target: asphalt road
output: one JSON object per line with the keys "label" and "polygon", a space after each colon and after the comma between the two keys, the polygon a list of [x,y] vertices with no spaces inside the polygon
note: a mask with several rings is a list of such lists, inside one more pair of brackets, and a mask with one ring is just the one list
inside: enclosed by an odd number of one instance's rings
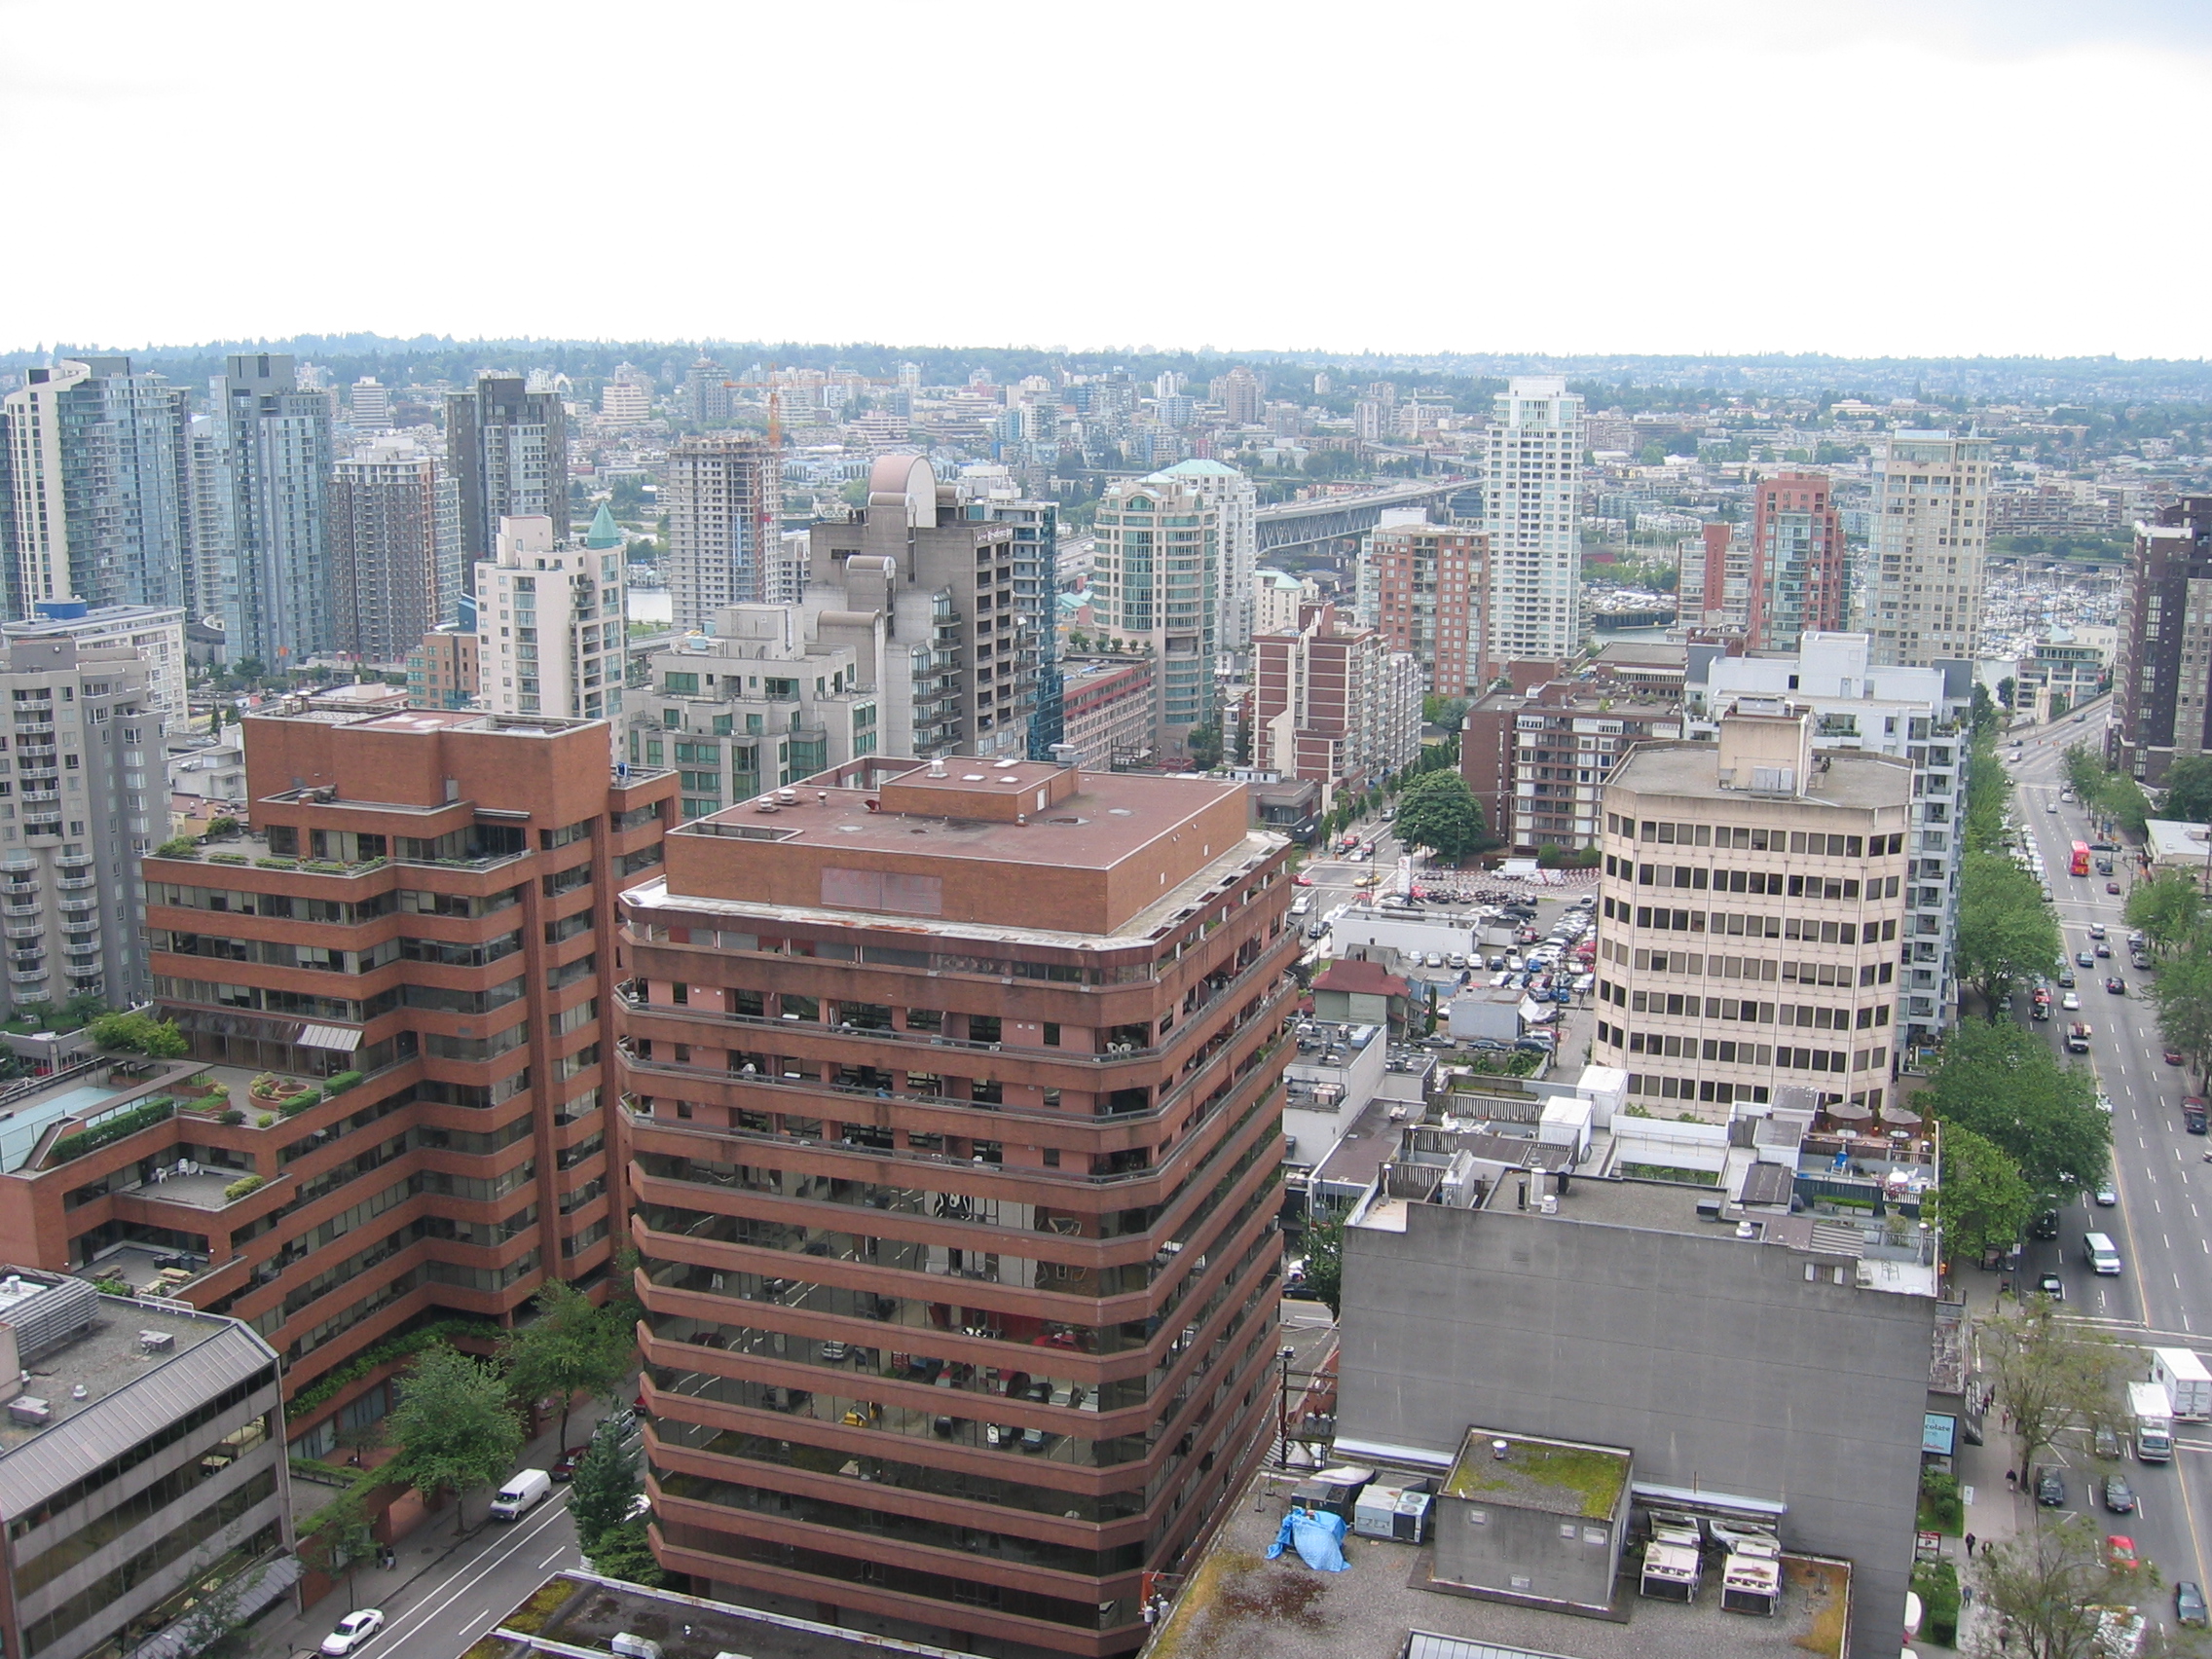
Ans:
{"label": "asphalt road", "polygon": [[[2022,1266],[2027,1282],[2051,1270],[2060,1273],[2069,1310],[2124,1343],[2212,1351],[2212,1166],[2202,1160],[2212,1141],[2185,1134],[2178,1105],[2189,1088],[2183,1069],[2163,1064],[2155,1007],[2141,992],[2145,977],[2129,966],[2123,909],[2132,867],[2124,855],[2115,860],[2122,894],[2108,895],[2106,876],[2068,874],[2072,841],[2101,838],[2079,803],[2058,802],[2065,780],[2059,755],[2073,742],[2100,745],[2109,704],[2098,701],[2081,725],[2068,718],[2026,738],[2021,758],[2009,764],[2016,791],[2014,814],[2042,850],[2068,958],[2093,946],[2086,930],[2093,922],[2105,925],[2116,954],[2088,971],[2076,968],[2083,1009],[2074,1016],[2058,1011],[2042,1030],[2059,1047],[2069,1017],[2093,1026],[2089,1059],[2113,1106],[2115,1207],[2096,1207],[2085,1198],[2062,1216],[2058,1241],[2031,1243]],[[2162,1466],[2127,1459],[2122,1468],[2142,1503],[2136,1516],[2109,1516],[2097,1500],[2104,1470],[2083,1443],[2067,1449],[2069,1507],[2094,1516],[2105,1530],[2131,1536],[2143,1558],[2157,1564],[2165,1579],[2212,1580],[2212,1424],[2178,1424],[2176,1459]],[[2083,1234],[2101,1230],[2113,1237],[2125,1263],[2119,1276],[2094,1276],[2082,1256]],[[2145,1597],[2145,1610],[2171,1617],[2170,1588]],[[2126,982],[2126,995],[2107,993],[2102,980],[2115,972]],[[2026,1021],[2025,997],[2016,1000],[2014,1017]]]}

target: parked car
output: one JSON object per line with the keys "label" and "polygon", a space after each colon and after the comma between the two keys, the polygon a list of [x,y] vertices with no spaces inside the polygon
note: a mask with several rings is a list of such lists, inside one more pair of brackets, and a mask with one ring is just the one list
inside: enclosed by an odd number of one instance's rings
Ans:
{"label": "parked car", "polygon": [[2123,1447],[2117,1430],[2109,1426],[2100,1425],[2093,1431],[2092,1448],[2094,1456],[2100,1459],[2116,1462],[2123,1457]]}
{"label": "parked car", "polygon": [[2103,1483],[2103,1500],[2107,1511],[2118,1514],[2132,1513],[2136,1508],[2136,1498],[2132,1489],[2124,1477],[2118,1473],[2107,1475]]}
{"label": "parked car", "polygon": [[2095,1203],[2101,1207],[2112,1207],[2118,1204],[2117,1189],[2109,1182],[2097,1188],[2094,1197]]}
{"label": "parked car", "polygon": [[2181,1066],[2186,1063],[2184,1054],[2176,1049],[2168,1048],[2162,1051],[2163,1062],[2171,1066]]}
{"label": "parked car", "polygon": [[2055,1301],[2063,1302],[2066,1298],[2061,1276],[2055,1272],[2046,1272],[2039,1276],[2037,1283],[2038,1292]]}
{"label": "parked car", "polygon": [[2120,1534],[2111,1534],[2106,1541],[2106,1558],[2108,1566],[2115,1571],[2136,1571],[2140,1565],[2132,1537]]}
{"label": "parked car", "polygon": [[342,1659],[355,1652],[381,1631],[386,1621],[384,1613],[378,1608],[363,1608],[348,1614],[339,1623],[336,1629],[320,1642],[320,1652],[332,1659]]}
{"label": "parked car", "polygon": [[2037,1504],[2047,1507],[2061,1507],[2065,1504],[2067,1496],[2063,1471],[2055,1465],[2046,1465],[2038,1470],[2035,1479],[2035,1492]]}
{"label": "parked car", "polygon": [[572,1480],[580,1462],[588,1450],[586,1446],[566,1449],[553,1463],[548,1471],[551,1479],[557,1483],[565,1483]]}
{"label": "parked car", "polygon": [[2182,1580],[2176,1582],[2174,1593],[2176,1622],[2180,1625],[2201,1627],[2207,1625],[2207,1607],[2205,1598],[2198,1584],[2194,1581]]}

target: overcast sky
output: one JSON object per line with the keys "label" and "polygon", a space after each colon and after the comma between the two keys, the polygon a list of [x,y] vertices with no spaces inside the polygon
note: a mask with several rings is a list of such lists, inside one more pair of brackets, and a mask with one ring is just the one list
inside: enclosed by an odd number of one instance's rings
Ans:
{"label": "overcast sky", "polygon": [[2201,0],[1724,0],[1390,4],[1124,0],[1112,6],[961,0],[574,4],[564,1],[0,0],[0,144],[15,187],[0,245],[0,347],[174,344],[308,332],[1330,350],[2212,355],[2203,187],[2212,141],[2212,7]]}

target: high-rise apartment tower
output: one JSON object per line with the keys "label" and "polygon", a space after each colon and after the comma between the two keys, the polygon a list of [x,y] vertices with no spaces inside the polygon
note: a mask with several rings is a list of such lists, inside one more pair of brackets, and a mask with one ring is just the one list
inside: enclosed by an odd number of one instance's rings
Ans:
{"label": "high-rise apartment tower", "polygon": [[331,489],[334,594],[334,647],[370,664],[399,664],[431,629],[454,619],[461,592],[461,552],[457,485],[435,458],[407,439],[387,438],[337,463]]}
{"label": "high-rise apartment tower", "polygon": [[458,483],[464,569],[472,576],[474,561],[493,558],[501,518],[543,515],[554,520],[557,536],[566,539],[570,523],[566,409],[556,390],[529,390],[523,377],[487,372],[466,391],[447,395],[447,465]]}
{"label": "high-rise apartment tower", "polygon": [[1990,440],[1958,436],[1947,430],[1893,432],[1875,459],[1868,631],[1874,636],[1874,662],[1880,666],[1928,666],[1943,658],[1973,659],[1977,653],[1987,532]]}
{"label": "high-rise apartment tower", "polygon": [[669,519],[666,569],[675,629],[681,632],[706,629],[715,613],[726,606],[769,603],[783,596],[773,593],[773,567],[781,551],[781,459],[760,434],[747,431],[719,431],[684,436],[670,450],[659,499]]}
{"label": "high-rise apartment tower", "polygon": [[1581,645],[1579,483],[1584,443],[1583,400],[1555,376],[1514,377],[1507,391],[1497,394],[1493,422],[1488,430],[1484,498],[1490,548],[1489,660],[1571,660]]}

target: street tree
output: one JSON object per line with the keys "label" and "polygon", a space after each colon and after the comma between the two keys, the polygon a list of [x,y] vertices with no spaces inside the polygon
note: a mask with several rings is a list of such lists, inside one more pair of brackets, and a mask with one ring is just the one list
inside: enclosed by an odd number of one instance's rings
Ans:
{"label": "street tree", "polygon": [[1956,939],[1959,974],[1983,996],[1986,1017],[1993,1022],[2006,1016],[2012,994],[2050,969],[2062,946],[2057,924],[2032,877],[2009,859],[1988,852],[1968,852],[1962,862],[1960,907]]}
{"label": "street tree", "polygon": [[1341,1218],[1311,1220],[1305,1235],[1306,1260],[1305,1265],[1306,1284],[1314,1296],[1328,1307],[1333,1319],[1340,1313],[1342,1295],[1342,1253],[1344,1227]]}
{"label": "street tree", "polygon": [[2127,898],[2123,916],[2130,927],[2142,931],[2163,955],[2174,951],[2202,929],[2204,918],[2204,896],[2194,873],[2170,869],[2137,885]]}
{"label": "street tree", "polygon": [[2001,847],[2006,808],[2012,795],[2011,780],[1997,757],[1994,736],[1982,733],[1973,740],[1970,756],[1964,835],[1968,850],[1995,853]]}
{"label": "street tree", "polygon": [[616,1311],[595,1306],[586,1294],[565,1281],[549,1279],[533,1300],[534,1317],[507,1337],[501,1355],[513,1393],[527,1400],[551,1395],[560,1401],[560,1442],[565,1450],[572,1400],[578,1390],[597,1395],[609,1393],[631,1367],[633,1351],[632,1326]]}
{"label": "street tree", "polygon": [[2115,1567],[2106,1555],[2102,1530],[2091,1519],[2077,1514],[2060,1521],[2044,1521],[2040,1519],[2010,1537],[1986,1543],[1974,1564],[1975,1586],[1985,1613],[1972,1625],[1975,1659],[2102,1659],[2122,1649],[2107,1644],[2102,1626],[2108,1610],[2140,1604],[2149,1566],[2132,1572]]}
{"label": "street tree", "polygon": [[2177,757],[2166,771],[2160,817],[2193,824],[2203,824],[2212,820],[2212,756],[2195,755]]}
{"label": "street tree", "polygon": [[2164,963],[2157,977],[2149,981],[2148,993],[2157,1008],[2160,1034],[2166,1045],[2184,1054],[2200,1079],[2212,1071],[2212,941],[2199,936]]}
{"label": "street tree", "polygon": [[372,1520],[359,1490],[349,1489],[316,1512],[301,1530],[319,1539],[325,1552],[324,1569],[331,1572],[344,1571],[348,1591],[349,1612],[356,1608],[355,1572],[358,1563],[377,1548]]}
{"label": "street tree", "polygon": [[570,1506],[582,1549],[590,1555],[601,1537],[623,1523],[641,1492],[639,1463],[635,1448],[623,1437],[623,1419],[611,1415],[599,1423],[571,1480]]}
{"label": "street tree", "polygon": [[2061,764],[2068,785],[2083,800],[2087,801],[2095,796],[2107,774],[2102,759],[2084,744],[2075,743],[2064,750],[2061,756]]}
{"label": "street tree", "polygon": [[1487,833],[1481,806],[1457,772],[1439,769],[1422,772],[1408,784],[1399,798],[1394,828],[1401,842],[1429,850],[1446,863],[1456,863],[1486,845]]}
{"label": "street tree", "polygon": [[1940,1185],[1936,1199],[1946,1246],[1958,1260],[1977,1260],[1990,1246],[2007,1247],[2021,1237],[2035,1207],[2035,1196],[2009,1156],[1998,1146],[1963,1124],[1946,1124],[1942,1132]]}
{"label": "street tree", "polygon": [[1960,1124],[1995,1144],[2011,1160],[2035,1196],[2065,1198],[2098,1185],[2110,1165],[2111,1119],[2095,1107],[2095,1076],[2083,1065],[2061,1066],[2048,1044],[2013,1022],[1959,1021],[1945,1037],[1928,1086],[1916,1099],[1947,1127]]}
{"label": "street tree", "polygon": [[457,1535],[463,1528],[466,1492],[496,1482],[508,1472],[523,1442],[522,1427],[511,1406],[507,1382],[494,1366],[445,1346],[425,1350],[398,1385],[398,1403],[387,1417],[387,1435],[399,1450],[386,1469],[428,1497],[449,1489],[457,1495]]}
{"label": "street tree", "polygon": [[2009,1418],[2018,1445],[2018,1467],[2024,1474],[2067,1433],[2114,1425],[2120,1419],[2120,1385],[2130,1365],[2128,1354],[2102,1333],[2072,1320],[2059,1319],[2050,1301],[2039,1297],[2013,1314],[1982,1321],[1977,1332],[1980,1350],[1994,1373],[1997,1400]]}

